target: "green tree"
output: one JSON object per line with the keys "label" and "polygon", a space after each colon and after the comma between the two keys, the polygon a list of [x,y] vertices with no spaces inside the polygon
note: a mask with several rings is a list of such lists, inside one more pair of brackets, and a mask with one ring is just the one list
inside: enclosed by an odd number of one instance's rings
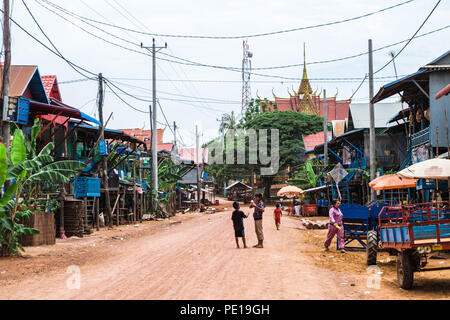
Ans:
{"label": "green tree", "polygon": [[[307,135],[321,131],[323,124],[323,118],[316,115],[312,115],[293,111],[285,111],[281,112],[275,111],[269,111],[256,116],[247,125],[248,127],[256,130],[265,129],[279,129],[279,169],[283,170],[290,167],[299,165],[302,161],[302,157],[304,150],[302,135]],[[264,197],[268,199],[270,192],[270,187],[275,176],[261,176],[264,186]],[[268,145],[270,149],[270,139],[268,139]]]}
{"label": "green tree", "polygon": [[220,121],[219,129],[219,133],[222,134],[226,134],[229,130],[233,130],[237,129],[238,123],[237,119],[234,113],[234,111],[230,112],[232,113],[227,114],[223,114],[221,120],[217,120]]}
{"label": "green tree", "polygon": [[[284,170],[289,167],[298,166],[301,164],[304,147],[302,136],[318,132],[322,130],[323,122],[323,118],[316,115],[312,115],[290,111],[285,111],[281,112],[277,111],[260,112],[257,110],[258,102],[255,102],[241,120],[240,127],[246,130],[253,129],[258,133],[261,129],[268,129],[268,139],[267,144],[270,151],[271,148],[270,129],[278,129],[279,133],[279,170]],[[255,165],[249,165],[248,154],[246,154],[246,164],[229,163],[225,164],[213,164],[207,167],[208,173],[212,174],[216,179],[216,181],[227,181],[231,179],[237,179],[241,180],[245,177],[250,177],[250,172],[254,170],[258,175],[259,169],[264,166],[259,163]],[[270,188],[276,174],[269,176],[261,176],[264,186],[264,197],[268,198],[270,194]],[[233,146],[225,146],[223,153],[226,154],[228,148],[234,148],[233,152],[236,154],[239,146],[236,142],[237,137]],[[246,150],[257,148],[257,146],[250,146],[248,137],[245,146]]]}

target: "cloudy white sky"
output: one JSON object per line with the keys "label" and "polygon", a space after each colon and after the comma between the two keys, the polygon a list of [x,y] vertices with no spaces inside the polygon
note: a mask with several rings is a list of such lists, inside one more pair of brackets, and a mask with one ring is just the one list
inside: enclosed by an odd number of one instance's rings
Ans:
{"label": "cloudy white sky", "polygon": [[[371,0],[280,0],[276,1],[204,0],[187,1],[183,0],[48,0],[83,17],[115,24],[135,30],[164,34],[209,35],[242,35],[262,33],[324,23],[366,14],[405,1]],[[416,0],[399,7],[355,21],[319,28],[248,39],[250,48],[253,53],[252,68],[304,63],[302,48],[305,42],[307,63],[343,57],[367,51],[367,39],[372,38],[374,49],[410,38],[436,4],[436,0]],[[65,16],[72,24],[44,8],[40,3],[50,7],[41,0],[25,0],[38,22],[54,44],[66,58],[95,73],[102,72],[105,77],[112,79],[124,90],[145,100],[151,100],[151,57],[120,48],[92,36],[79,27],[122,46],[144,52],[138,44],[151,45],[152,36],[124,31],[92,23],[112,35],[107,34],[72,17]],[[195,124],[199,125],[203,134],[201,141],[206,142],[217,133],[217,119],[224,113],[241,111],[242,78],[239,72],[194,66],[188,66],[157,60],[157,96],[170,124],[176,120],[184,144],[192,147],[195,143]],[[242,39],[224,40],[157,37],[157,45],[169,44],[163,53],[211,65],[240,67],[242,62]],[[313,89],[326,89],[328,97],[338,92],[338,99],[347,99],[358,86],[360,80],[318,80],[322,78],[363,78],[369,69],[367,55],[344,61],[306,66]],[[68,64],[42,47],[13,24],[12,29],[12,64],[38,65],[41,75],[56,74],[59,82],[82,79]],[[449,50],[450,28],[446,29],[412,41],[396,60],[398,74],[404,76]],[[93,116],[97,116],[95,101],[98,86],[94,80],[60,84],[63,101]],[[114,114],[109,126],[113,128],[149,128],[149,115],[132,110],[107,90],[105,104],[105,115]],[[251,79],[251,95],[272,98],[272,88],[279,97],[288,97],[287,89],[298,89],[299,81],[272,78],[253,75]],[[418,34],[426,33],[449,25],[450,1],[443,0]],[[45,43],[50,45],[31,19],[21,0],[13,0],[12,18]],[[269,70],[259,70],[255,72],[292,78],[302,77],[302,66],[292,68]],[[389,52],[401,50],[402,44],[373,53],[375,71],[389,61]],[[354,102],[368,101],[368,86],[366,82],[353,98]],[[122,95],[123,99],[139,109],[148,110],[148,103]],[[390,64],[377,77],[394,76],[394,69]],[[375,94],[379,87],[392,79],[375,79]],[[168,142],[174,138],[167,128],[164,140]],[[166,122],[160,112],[157,121]]]}

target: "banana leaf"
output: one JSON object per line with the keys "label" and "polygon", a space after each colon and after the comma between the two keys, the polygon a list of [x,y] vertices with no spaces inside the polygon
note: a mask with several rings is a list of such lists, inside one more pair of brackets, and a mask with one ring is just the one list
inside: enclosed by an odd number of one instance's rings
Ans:
{"label": "banana leaf", "polygon": [[25,160],[27,156],[26,149],[24,142],[24,138],[23,134],[21,130],[15,130],[14,133],[13,139],[11,145],[11,153],[10,158],[13,165],[19,164]]}
{"label": "banana leaf", "polygon": [[63,161],[58,161],[47,165],[41,169],[42,171],[59,170],[67,170],[78,171],[83,169],[87,166],[83,163],[75,160],[61,160]]}
{"label": "banana leaf", "polygon": [[43,181],[45,180],[55,182],[62,182],[66,183],[70,182],[70,177],[69,177],[63,173],[53,170],[55,171],[41,171],[34,174],[30,176],[27,180],[27,182],[32,181]]}
{"label": "banana leaf", "polygon": [[53,142],[49,142],[46,146],[44,146],[42,150],[40,152],[38,156],[45,155],[50,155],[51,152],[54,148],[54,144]]}
{"label": "banana leaf", "polygon": [[17,189],[17,182],[12,183],[5,192],[0,200],[0,208],[5,206],[10,201],[12,196],[13,196]]}

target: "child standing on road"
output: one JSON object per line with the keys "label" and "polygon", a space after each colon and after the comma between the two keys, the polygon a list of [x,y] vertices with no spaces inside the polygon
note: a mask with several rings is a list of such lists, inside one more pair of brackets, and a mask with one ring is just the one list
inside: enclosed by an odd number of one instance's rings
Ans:
{"label": "child standing on road", "polygon": [[238,239],[241,238],[243,242],[244,248],[247,248],[245,239],[243,219],[248,217],[243,211],[239,210],[240,208],[239,203],[235,201],[233,204],[233,208],[235,209],[232,214],[233,228],[234,226],[235,235],[235,239],[237,248],[240,248]]}
{"label": "child standing on road", "polygon": [[276,204],[276,207],[274,211],[274,215],[275,223],[277,230],[279,230],[280,226],[282,211],[280,208],[280,204]]}

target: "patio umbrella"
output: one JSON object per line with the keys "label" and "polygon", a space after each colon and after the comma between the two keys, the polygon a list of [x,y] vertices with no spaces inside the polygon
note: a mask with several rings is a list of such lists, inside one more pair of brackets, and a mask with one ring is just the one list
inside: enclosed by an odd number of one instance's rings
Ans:
{"label": "patio umbrella", "polygon": [[448,180],[450,177],[450,159],[443,159],[435,158],[419,162],[400,171],[398,174],[399,175],[406,178],[419,179],[427,179]]}
{"label": "patio umbrella", "polygon": [[277,192],[277,196],[297,196],[304,192],[303,191],[303,190],[297,187],[293,186],[287,186],[282,188]]}
{"label": "patio umbrella", "polygon": [[416,188],[416,179],[401,177],[396,174],[388,174],[379,177],[373,180],[368,185],[375,190],[388,190],[395,189]]}

